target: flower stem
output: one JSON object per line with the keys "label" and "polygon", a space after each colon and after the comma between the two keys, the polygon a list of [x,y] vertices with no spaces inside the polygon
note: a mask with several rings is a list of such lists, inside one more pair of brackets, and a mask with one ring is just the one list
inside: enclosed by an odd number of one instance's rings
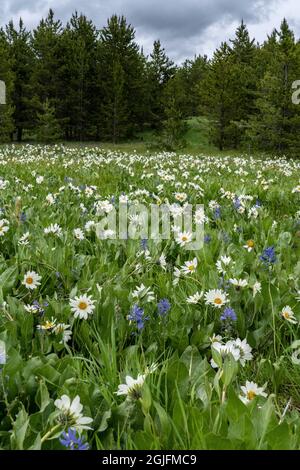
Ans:
{"label": "flower stem", "polygon": [[41,444],[43,444],[54,432],[58,430],[61,426],[62,425],[58,424],[56,425],[47,432],[41,439]]}

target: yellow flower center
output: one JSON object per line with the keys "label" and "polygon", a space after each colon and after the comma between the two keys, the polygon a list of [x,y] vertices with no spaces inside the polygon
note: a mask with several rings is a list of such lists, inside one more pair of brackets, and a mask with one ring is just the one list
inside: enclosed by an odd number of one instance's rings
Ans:
{"label": "yellow flower center", "polygon": [[191,271],[194,271],[195,269],[194,265],[191,265],[187,268]]}
{"label": "yellow flower center", "polygon": [[250,391],[247,391],[247,399],[251,401],[252,400],[256,397],[256,393],[252,390],[248,390]]}
{"label": "yellow flower center", "polygon": [[282,314],[282,315],[285,319],[289,319],[290,317],[290,315],[288,311],[284,311]]}
{"label": "yellow flower center", "polygon": [[26,279],[26,283],[31,285],[32,283],[33,285],[33,278],[31,277],[27,277]]}
{"label": "yellow flower center", "polygon": [[187,241],[188,238],[186,236],[182,236],[182,241]]}
{"label": "yellow flower center", "polygon": [[253,240],[249,240],[247,241],[247,245],[249,248],[253,248],[254,246],[254,241]]}
{"label": "yellow flower center", "polygon": [[88,305],[87,304],[86,302],[82,301],[81,301],[78,306],[80,308],[78,309],[84,310],[86,309]]}
{"label": "yellow flower center", "polygon": [[218,305],[221,305],[222,303],[222,299],[218,297],[214,299],[214,303]]}

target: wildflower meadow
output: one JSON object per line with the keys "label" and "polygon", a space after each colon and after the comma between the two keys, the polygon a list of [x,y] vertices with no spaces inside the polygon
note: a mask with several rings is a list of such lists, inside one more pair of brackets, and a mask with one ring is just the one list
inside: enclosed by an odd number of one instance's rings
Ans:
{"label": "wildflower meadow", "polygon": [[[300,443],[300,302],[300,196],[300,161],[282,157],[218,156],[110,151],[91,146],[51,146],[23,145],[0,148],[0,449],[20,450],[252,449],[300,449]],[[139,235],[141,219],[137,206],[170,208],[170,234],[168,238]],[[128,207],[128,227],[136,229],[134,238],[102,224],[113,212],[117,215],[122,203]],[[180,228],[173,223],[188,204],[203,209],[194,211],[190,229]],[[198,225],[202,227],[202,244],[196,249],[188,249]]]}

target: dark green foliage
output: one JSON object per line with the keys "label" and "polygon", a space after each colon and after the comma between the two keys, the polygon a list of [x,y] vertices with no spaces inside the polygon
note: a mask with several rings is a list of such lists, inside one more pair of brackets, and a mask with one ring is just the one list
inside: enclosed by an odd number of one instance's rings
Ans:
{"label": "dark green foliage", "polygon": [[42,107],[42,112],[37,115],[38,118],[37,123],[37,138],[39,142],[49,143],[57,141],[61,136],[61,130],[57,119],[55,116],[55,107],[51,106],[49,101],[47,98]]}

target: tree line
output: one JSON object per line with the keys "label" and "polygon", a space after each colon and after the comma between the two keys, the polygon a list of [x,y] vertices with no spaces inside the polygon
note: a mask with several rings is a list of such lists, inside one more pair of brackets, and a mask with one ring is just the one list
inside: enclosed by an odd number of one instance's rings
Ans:
{"label": "tree line", "polygon": [[28,31],[21,20],[16,27],[12,21],[4,28],[0,29],[0,78],[6,82],[7,104],[0,107],[0,142],[29,139],[48,142],[62,139],[70,141],[106,140],[113,142],[135,137],[138,133],[147,130],[154,131],[159,143],[169,149],[181,145],[188,117],[206,116],[209,122],[211,142],[222,149],[252,148],[281,153],[297,153],[300,149],[300,106],[292,102],[292,84],[300,78],[300,46],[286,20],[259,45],[251,38],[243,21],[230,41],[222,43],[210,59],[200,55],[177,66],[169,59],[159,40],[155,41],[150,55],[146,56],[135,40],[135,29],[121,16],[113,15],[102,29],[98,30],[90,19],[75,12],[65,27],[50,9],[48,14],[33,31]]}

